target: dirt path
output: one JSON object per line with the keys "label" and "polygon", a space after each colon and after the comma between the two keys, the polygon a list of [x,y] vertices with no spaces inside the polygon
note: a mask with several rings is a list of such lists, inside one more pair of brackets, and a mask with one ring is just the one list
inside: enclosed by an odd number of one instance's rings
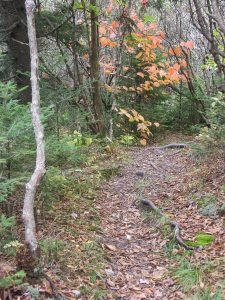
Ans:
{"label": "dirt path", "polygon": [[[162,150],[146,148],[141,148],[130,153],[129,161],[124,167],[122,171],[106,185],[102,191],[102,195],[97,204],[100,214],[104,231],[102,238],[102,243],[110,255],[110,262],[105,270],[107,287],[112,291],[112,296],[108,295],[107,299],[135,300],[146,299],[185,299],[185,295],[177,283],[171,277],[170,272],[174,262],[167,254],[169,237],[163,232],[157,219],[151,217],[146,221],[147,214],[141,209],[138,199],[138,192],[142,186],[146,198],[150,199],[168,215],[173,219],[179,222],[183,230],[182,234],[183,238],[193,238],[196,232],[202,231],[217,234],[217,242],[221,243],[223,228],[222,221],[204,217],[197,212],[196,203],[186,198],[187,191],[195,193],[194,187],[190,186],[189,173],[192,169],[193,164],[186,150],[179,151],[175,150]],[[204,259],[210,255],[210,258],[219,256],[221,249],[215,250],[210,247],[206,250],[198,250],[195,255],[199,259]],[[185,250],[178,248],[173,250],[174,255]]]}

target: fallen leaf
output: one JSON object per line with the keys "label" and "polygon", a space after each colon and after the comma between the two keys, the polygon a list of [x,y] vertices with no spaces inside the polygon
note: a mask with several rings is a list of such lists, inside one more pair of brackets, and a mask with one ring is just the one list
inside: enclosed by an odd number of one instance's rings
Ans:
{"label": "fallen leaf", "polygon": [[106,248],[107,248],[111,251],[117,251],[117,249],[114,245],[106,244],[105,243]]}

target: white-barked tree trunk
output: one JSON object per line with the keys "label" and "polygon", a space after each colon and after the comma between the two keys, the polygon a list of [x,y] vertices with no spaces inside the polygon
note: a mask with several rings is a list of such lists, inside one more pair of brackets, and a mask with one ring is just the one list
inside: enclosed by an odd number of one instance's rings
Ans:
{"label": "white-barked tree trunk", "polygon": [[45,173],[45,159],[44,136],[44,132],[40,117],[40,94],[39,87],[38,64],[38,55],[36,34],[35,21],[35,4],[33,0],[26,0],[25,2],[27,19],[27,23],[29,42],[30,53],[31,63],[31,76],[32,98],[31,110],[32,114],[32,121],[35,135],[36,145],[36,166],[34,171],[29,181],[26,185],[26,189],[24,201],[23,212],[23,219],[25,227],[25,240],[30,250],[31,254],[35,256],[37,252],[38,245],[36,235],[36,227],[34,213],[34,204],[36,192],[38,186],[41,180]]}

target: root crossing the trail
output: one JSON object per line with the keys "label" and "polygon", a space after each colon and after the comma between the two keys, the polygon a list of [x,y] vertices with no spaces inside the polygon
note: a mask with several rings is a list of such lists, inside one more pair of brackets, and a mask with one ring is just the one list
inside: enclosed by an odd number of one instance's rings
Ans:
{"label": "root crossing the trail", "polygon": [[141,202],[142,204],[146,205],[160,216],[166,220],[166,224],[168,224],[173,228],[174,232],[174,235],[176,242],[187,250],[192,250],[196,249],[196,248],[189,246],[184,242],[180,234],[181,228],[180,230],[180,225],[176,222],[171,220],[161,212],[161,210],[157,207],[155,205],[151,200],[142,199]]}

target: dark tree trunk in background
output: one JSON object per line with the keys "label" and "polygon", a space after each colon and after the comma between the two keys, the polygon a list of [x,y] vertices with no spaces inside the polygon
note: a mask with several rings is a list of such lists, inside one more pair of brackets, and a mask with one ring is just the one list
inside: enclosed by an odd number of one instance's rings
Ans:
{"label": "dark tree trunk in background", "polygon": [[29,75],[30,71],[30,56],[29,52],[26,19],[25,5],[24,0],[0,0],[0,49],[6,54],[3,61],[3,65],[0,69],[0,80],[7,80],[11,79],[16,83],[19,89],[26,87],[28,87],[19,93],[19,97],[22,103],[26,103],[31,101],[31,92]]}
{"label": "dark tree trunk in background", "polygon": [[[93,106],[96,122],[96,128],[98,133],[103,134],[105,133],[104,112],[103,104],[102,102],[100,90],[100,76],[99,53],[99,43],[98,20],[98,16],[93,8],[91,11],[91,53],[90,62],[91,70],[92,88],[92,92]],[[97,9],[97,5],[96,0],[90,0],[90,4]]]}

